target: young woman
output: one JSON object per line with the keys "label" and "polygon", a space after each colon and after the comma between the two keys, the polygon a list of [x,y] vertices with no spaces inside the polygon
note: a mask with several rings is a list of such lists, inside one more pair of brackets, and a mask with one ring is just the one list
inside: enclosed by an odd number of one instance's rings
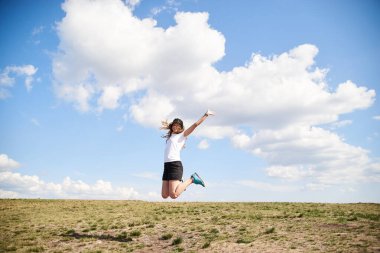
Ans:
{"label": "young woman", "polygon": [[161,129],[165,129],[169,132],[163,137],[166,138],[166,144],[164,160],[164,170],[162,180],[162,197],[165,199],[169,197],[176,199],[187,187],[193,183],[201,185],[205,187],[204,183],[197,173],[192,174],[190,178],[182,182],[183,168],[180,157],[180,153],[185,144],[187,138],[195,129],[198,126],[210,115],[215,115],[212,111],[208,110],[201,118],[187,129],[185,130],[182,120],[177,118],[173,120],[170,124],[167,122],[162,122],[162,126]]}

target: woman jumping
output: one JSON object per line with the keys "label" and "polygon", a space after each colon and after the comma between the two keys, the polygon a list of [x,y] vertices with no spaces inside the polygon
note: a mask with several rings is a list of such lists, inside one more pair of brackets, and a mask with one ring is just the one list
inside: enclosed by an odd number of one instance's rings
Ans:
{"label": "woman jumping", "polygon": [[166,144],[164,160],[164,170],[162,180],[162,190],[161,194],[164,199],[168,198],[169,196],[173,199],[176,199],[187,187],[193,183],[201,185],[205,187],[204,183],[197,173],[192,174],[190,178],[182,182],[183,168],[180,157],[180,153],[185,144],[187,138],[195,129],[198,126],[210,115],[215,115],[209,109],[198,121],[185,130],[182,120],[177,118],[173,120],[170,124],[167,122],[162,122],[162,126],[161,129],[165,129],[169,132],[163,137],[166,138]]}

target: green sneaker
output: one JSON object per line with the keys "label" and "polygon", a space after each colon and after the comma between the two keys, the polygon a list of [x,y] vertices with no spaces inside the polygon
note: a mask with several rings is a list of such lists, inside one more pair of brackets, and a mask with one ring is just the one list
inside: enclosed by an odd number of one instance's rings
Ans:
{"label": "green sneaker", "polygon": [[197,173],[195,173],[191,175],[192,180],[193,178],[193,183],[196,184],[203,185],[201,186],[205,187],[205,183],[204,182]]}

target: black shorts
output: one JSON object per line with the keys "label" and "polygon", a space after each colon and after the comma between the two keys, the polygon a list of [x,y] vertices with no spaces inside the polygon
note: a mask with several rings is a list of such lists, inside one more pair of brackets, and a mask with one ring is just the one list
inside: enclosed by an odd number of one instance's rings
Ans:
{"label": "black shorts", "polygon": [[173,162],[168,162],[164,163],[164,170],[162,180],[182,180],[183,172],[183,167],[181,161],[175,161]]}

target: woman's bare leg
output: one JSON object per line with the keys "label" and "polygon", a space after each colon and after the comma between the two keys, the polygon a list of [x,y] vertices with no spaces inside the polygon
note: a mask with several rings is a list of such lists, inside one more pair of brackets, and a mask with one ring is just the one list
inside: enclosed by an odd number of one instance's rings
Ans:
{"label": "woman's bare leg", "polygon": [[167,198],[169,197],[169,181],[165,180],[163,180],[162,183],[162,193],[161,191],[162,198],[166,199]]}
{"label": "woman's bare leg", "polygon": [[190,178],[185,181],[181,183],[179,180],[170,180],[169,183],[169,196],[174,199],[175,199],[180,196],[180,195],[189,185],[193,183],[193,179],[191,178]]}
{"label": "woman's bare leg", "polygon": [[178,185],[175,191],[176,195],[178,195],[179,196],[182,192],[186,190],[187,187],[193,183],[193,179],[191,178],[188,179],[182,183]]}

